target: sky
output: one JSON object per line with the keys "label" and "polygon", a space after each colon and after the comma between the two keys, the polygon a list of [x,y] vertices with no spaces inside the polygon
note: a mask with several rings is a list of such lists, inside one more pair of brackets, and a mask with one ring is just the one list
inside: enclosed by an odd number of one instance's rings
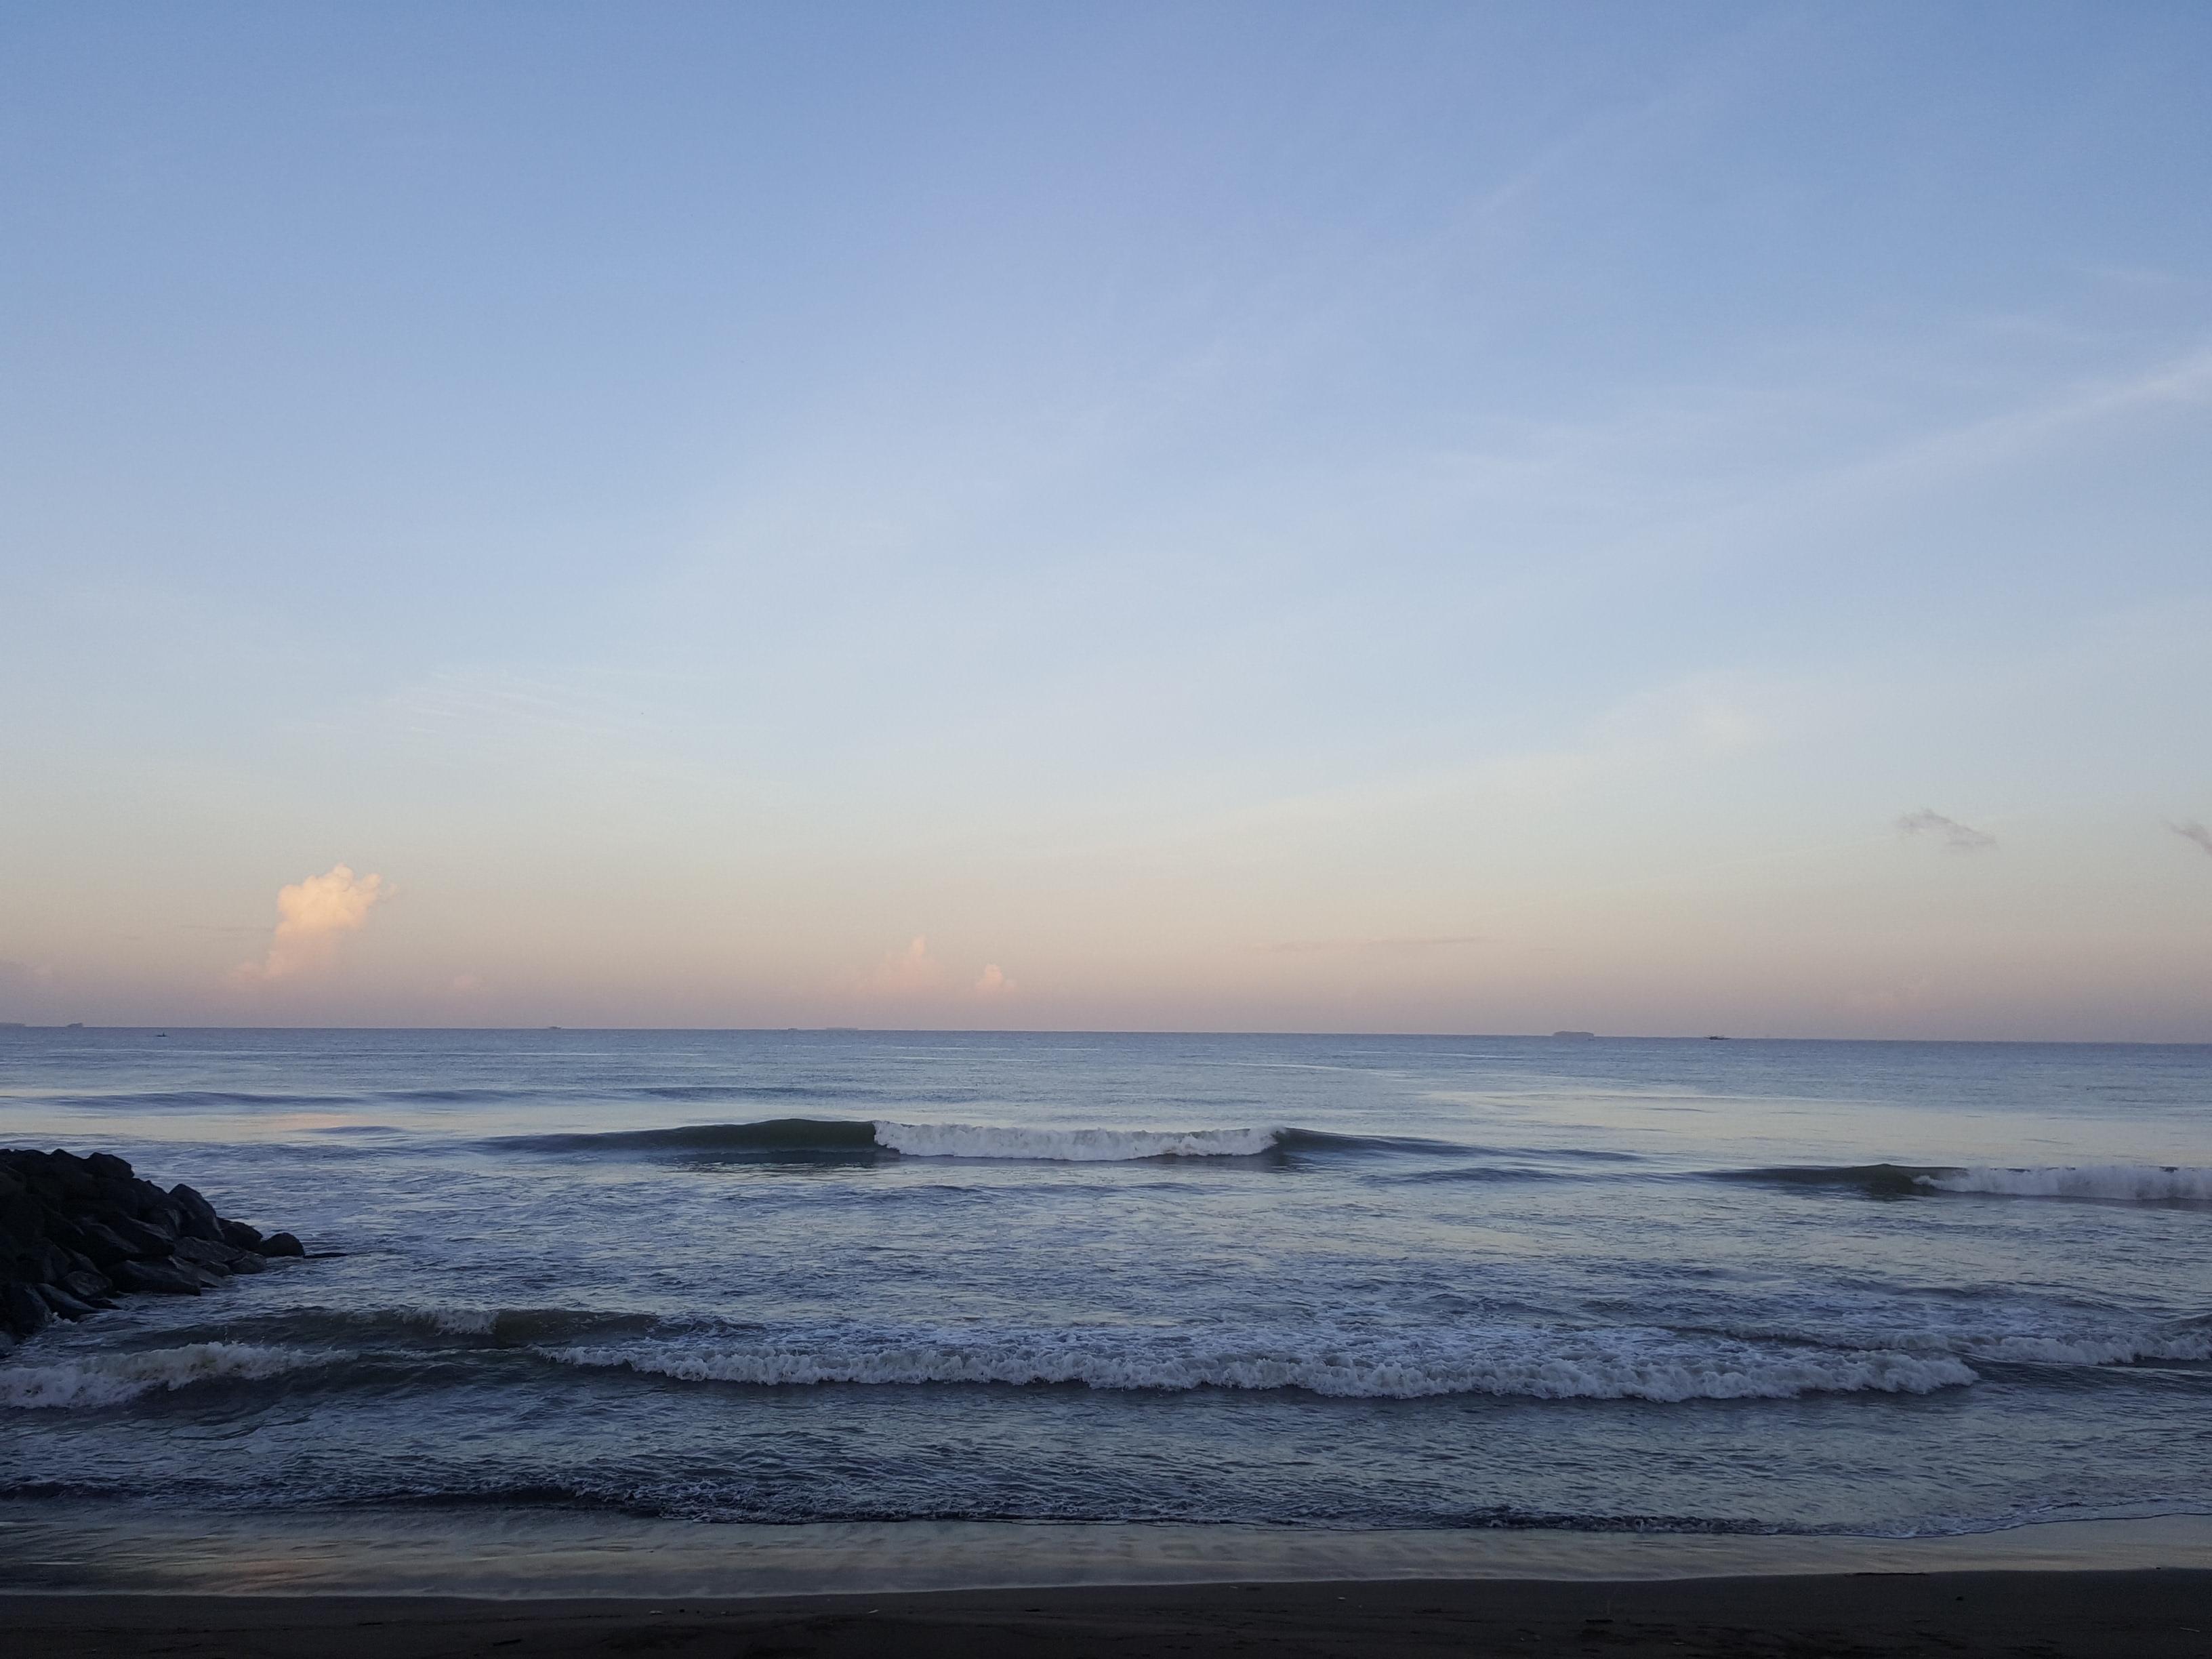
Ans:
{"label": "sky", "polygon": [[2212,7],[2177,3],[1457,4],[88,6],[0,0],[0,1020],[244,1025],[635,1025],[1637,1033],[2212,1042]]}

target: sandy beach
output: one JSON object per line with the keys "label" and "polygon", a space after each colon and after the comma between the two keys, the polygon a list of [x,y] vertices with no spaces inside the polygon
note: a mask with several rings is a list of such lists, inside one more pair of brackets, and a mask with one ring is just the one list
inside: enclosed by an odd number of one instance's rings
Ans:
{"label": "sandy beach", "polygon": [[681,1601],[341,1597],[16,1595],[0,1598],[0,1620],[15,1652],[57,1656],[155,1653],[179,1659],[416,1659],[416,1656],[572,1655],[964,1656],[1579,1654],[1811,1656],[2200,1656],[2212,1641],[2212,1571],[2165,1570],[2122,1572],[1875,1574],[1642,1582],[1417,1581],[1118,1587]]}

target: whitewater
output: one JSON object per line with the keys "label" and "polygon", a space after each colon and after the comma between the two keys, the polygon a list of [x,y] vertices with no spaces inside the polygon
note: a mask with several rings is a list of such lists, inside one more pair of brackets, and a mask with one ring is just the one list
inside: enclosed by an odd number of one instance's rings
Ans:
{"label": "whitewater", "polygon": [[2037,1519],[2212,1511],[2212,1049],[1416,1038],[751,1033],[0,1031],[0,1144],[110,1149],[246,1218],[280,1216],[326,1255],[191,1298],[149,1298],[0,1353],[0,1519],[142,1506],[265,1516],[617,1513],[667,1523],[1024,1521],[1888,1534],[1973,1531]]}

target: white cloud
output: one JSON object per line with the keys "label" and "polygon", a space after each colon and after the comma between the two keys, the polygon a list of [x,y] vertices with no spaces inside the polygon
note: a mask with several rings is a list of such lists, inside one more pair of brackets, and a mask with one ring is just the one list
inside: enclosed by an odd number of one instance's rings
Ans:
{"label": "white cloud", "polygon": [[325,873],[283,887],[276,896],[279,918],[264,962],[241,964],[234,975],[244,980],[277,980],[326,967],[334,957],[340,939],[364,926],[371,909],[388,891],[380,874],[358,877],[349,866],[339,863]]}
{"label": "white cloud", "polygon": [[1998,845],[1995,836],[1925,808],[1902,816],[1896,824],[1900,834],[1909,838],[1922,836],[1935,838],[1949,852],[1971,853],[1993,849]]}
{"label": "white cloud", "polygon": [[1012,993],[1016,988],[1016,982],[1006,975],[997,963],[986,965],[973,988],[974,994],[980,998],[988,1000]]}

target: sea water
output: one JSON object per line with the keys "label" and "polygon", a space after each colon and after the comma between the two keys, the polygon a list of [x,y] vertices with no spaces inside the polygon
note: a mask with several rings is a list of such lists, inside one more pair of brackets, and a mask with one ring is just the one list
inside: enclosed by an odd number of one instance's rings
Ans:
{"label": "sea water", "polygon": [[372,1517],[805,1526],[957,1522],[1900,1536],[1981,1532],[2029,1521],[2212,1513],[2212,1048],[1343,1036],[18,1030],[0,1031],[0,1144],[110,1150],[321,1255],[189,1297],[143,1297],[0,1352],[0,1495],[13,1516]]}

